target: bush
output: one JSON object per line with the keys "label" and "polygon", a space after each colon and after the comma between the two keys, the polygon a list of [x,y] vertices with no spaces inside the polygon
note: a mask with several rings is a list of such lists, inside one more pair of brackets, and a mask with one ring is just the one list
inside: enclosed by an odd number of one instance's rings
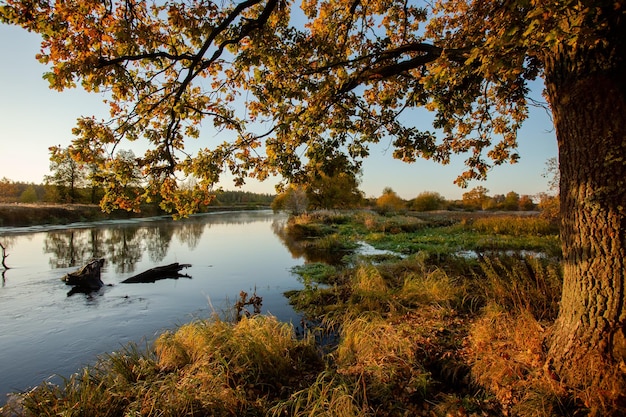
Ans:
{"label": "bush", "polygon": [[38,201],[39,200],[35,188],[32,186],[30,186],[27,188],[21,193],[20,198],[20,202],[25,203],[33,203]]}
{"label": "bush", "polygon": [[415,199],[411,201],[411,209],[417,211],[423,212],[424,211],[430,211],[439,210],[444,208],[446,204],[445,198],[438,193],[434,192],[423,192],[418,195]]}
{"label": "bush", "polygon": [[376,209],[379,213],[383,214],[392,213],[401,213],[406,211],[406,205],[405,201],[400,198],[394,191],[389,188],[387,188],[383,191],[383,195],[379,197],[376,201]]}

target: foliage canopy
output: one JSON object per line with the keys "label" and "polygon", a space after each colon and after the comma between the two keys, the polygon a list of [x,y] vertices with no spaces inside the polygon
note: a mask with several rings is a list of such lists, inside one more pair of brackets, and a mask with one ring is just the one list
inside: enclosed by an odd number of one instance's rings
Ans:
{"label": "foliage canopy", "polygon": [[[86,164],[105,151],[112,159],[121,140],[147,140],[149,149],[136,162],[148,187],[144,200],[161,193],[165,206],[185,214],[209,202],[216,183],[226,170],[233,174],[237,185],[249,177],[261,179],[278,174],[287,182],[301,183],[321,164],[348,157],[353,170],[358,170],[361,158],[368,156],[368,145],[391,137],[395,157],[409,162],[423,156],[447,164],[452,153],[467,154],[467,169],[456,181],[463,186],[471,179],[484,178],[492,164],[517,161],[516,132],[527,115],[527,83],[542,73],[542,53],[565,35],[570,42],[598,42],[597,36],[581,31],[580,22],[597,20],[603,6],[593,8],[575,1],[472,2],[449,0],[435,2],[316,0],[303,1],[300,8],[290,2],[275,0],[249,0],[241,2],[180,1],[146,2],[133,0],[68,2],[7,0],[0,2],[0,21],[21,25],[44,37],[38,60],[51,67],[45,77],[53,88],[60,90],[80,85],[88,91],[105,92],[110,108],[110,120],[81,117],[74,131],[74,158]],[[123,191],[124,171],[106,175],[121,184],[107,189],[107,201],[117,201],[121,207],[135,207],[139,201],[128,201]],[[411,110],[421,106],[434,112],[434,132],[411,124]],[[207,119],[219,130],[224,130],[225,142],[199,145],[202,124]],[[180,187],[187,177],[194,177],[195,187]],[[115,171],[115,166],[101,161],[101,170]]]}

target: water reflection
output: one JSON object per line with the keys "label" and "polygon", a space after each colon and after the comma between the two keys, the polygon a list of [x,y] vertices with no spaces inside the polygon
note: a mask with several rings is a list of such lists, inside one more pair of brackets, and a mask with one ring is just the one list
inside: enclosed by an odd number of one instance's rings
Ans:
{"label": "water reflection", "polygon": [[205,228],[211,226],[205,222],[196,220],[177,225],[166,222],[159,222],[155,224],[117,227],[82,229],[71,229],[48,232],[45,237],[43,252],[50,255],[49,262],[51,268],[55,269],[81,266],[89,260],[95,258],[105,258],[108,266],[118,274],[130,273],[136,271],[136,266],[145,254],[154,263],[160,263],[166,256],[174,237],[189,249],[194,250],[200,241]]}
{"label": "water reflection", "polygon": [[[0,291],[0,354],[0,406],[4,401],[7,392],[29,388],[54,374],[67,376],[94,360],[97,355],[115,350],[130,341],[150,340],[163,330],[188,321],[226,312],[241,291],[258,294],[263,300],[263,313],[275,314],[280,320],[297,322],[301,321],[282,293],[302,287],[290,270],[303,262],[294,251],[290,252],[274,232],[273,221],[279,223],[286,217],[265,211],[194,216],[180,222],[162,218],[75,225],[12,229],[0,228],[0,239],[8,248],[10,266]],[[68,288],[60,278],[86,264],[92,258],[106,258],[101,280],[107,285],[91,297],[67,297]],[[125,279],[160,265],[168,265],[177,262],[191,265],[184,273],[193,278],[163,279],[150,283],[122,284]]]}

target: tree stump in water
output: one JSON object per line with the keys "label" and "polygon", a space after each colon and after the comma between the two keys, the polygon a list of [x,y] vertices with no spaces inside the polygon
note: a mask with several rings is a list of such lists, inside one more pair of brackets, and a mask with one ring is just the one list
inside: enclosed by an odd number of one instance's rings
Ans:
{"label": "tree stump in water", "polygon": [[173,263],[168,265],[155,267],[133,276],[126,279],[121,283],[152,283],[158,280],[167,279],[177,279],[181,277],[192,278],[186,274],[180,274],[179,271],[192,265],[186,264]]}
{"label": "tree stump in water", "polygon": [[105,261],[103,257],[99,259],[94,259],[77,271],[69,273],[62,277],[61,280],[67,284],[75,287],[71,292],[72,294],[76,292],[89,292],[96,291],[105,286],[101,279],[101,270]]}

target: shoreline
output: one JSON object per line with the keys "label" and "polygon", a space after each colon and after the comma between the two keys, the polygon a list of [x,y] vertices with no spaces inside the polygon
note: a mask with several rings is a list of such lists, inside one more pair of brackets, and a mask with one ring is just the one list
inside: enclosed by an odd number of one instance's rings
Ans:
{"label": "shoreline", "polygon": [[[141,212],[136,213],[119,210],[109,213],[103,212],[98,205],[80,204],[34,204],[12,203],[0,203],[0,227],[25,227],[43,225],[62,225],[79,222],[91,222],[107,220],[120,220],[159,216],[168,216],[169,214],[154,206],[142,207]],[[211,206],[207,208],[206,213],[217,211],[228,211],[269,209],[271,207],[258,204],[253,205],[231,206]]]}

